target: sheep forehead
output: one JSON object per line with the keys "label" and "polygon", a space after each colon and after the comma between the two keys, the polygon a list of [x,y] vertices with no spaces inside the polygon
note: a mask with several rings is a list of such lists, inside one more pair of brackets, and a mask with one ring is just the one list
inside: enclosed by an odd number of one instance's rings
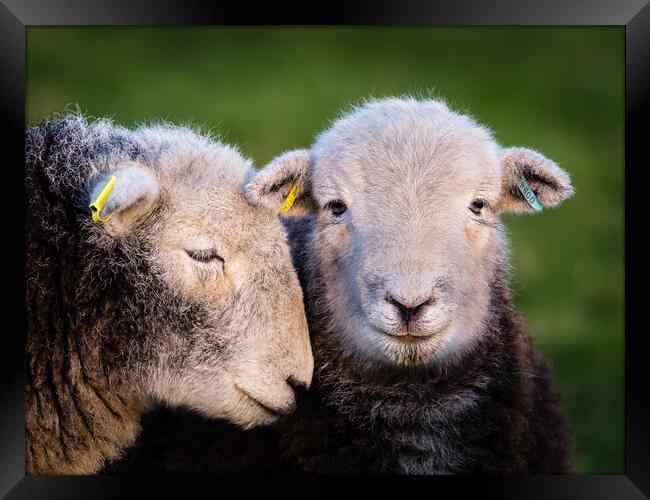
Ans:
{"label": "sheep forehead", "polygon": [[174,191],[173,198],[166,203],[166,238],[178,242],[192,242],[196,248],[212,248],[217,247],[225,250],[225,246],[230,252],[247,250],[260,254],[285,242],[284,234],[277,218],[271,211],[254,207],[246,201],[239,189],[233,189],[229,186],[206,186],[199,189],[192,189],[185,186]]}
{"label": "sheep forehead", "polygon": [[425,201],[428,193],[439,198],[440,194],[464,193],[471,189],[496,190],[501,179],[496,157],[497,146],[489,131],[466,116],[455,113],[439,102],[396,99],[387,99],[372,103],[343,117],[319,137],[313,149],[317,159],[313,179],[317,196],[333,196],[329,191],[344,191],[355,197],[363,196],[383,199],[382,203],[388,207],[391,201],[417,193]]}
{"label": "sheep forehead", "polygon": [[164,240],[170,245],[190,244],[197,248],[228,248],[232,251],[263,249],[267,247],[275,247],[285,241],[275,214],[253,206],[244,199],[243,186],[253,171],[251,161],[243,157],[234,147],[208,139],[188,129],[165,126],[144,128],[139,132],[150,150],[159,152],[154,157],[155,168],[164,198],[165,222]]}
{"label": "sheep forehead", "polygon": [[243,157],[235,147],[212,140],[189,129],[169,126],[160,126],[141,129],[136,132],[145,144],[147,149],[158,153],[155,157],[155,162],[160,176],[164,182],[192,184],[200,182],[211,182],[241,186],[252,167],[251,161]]}

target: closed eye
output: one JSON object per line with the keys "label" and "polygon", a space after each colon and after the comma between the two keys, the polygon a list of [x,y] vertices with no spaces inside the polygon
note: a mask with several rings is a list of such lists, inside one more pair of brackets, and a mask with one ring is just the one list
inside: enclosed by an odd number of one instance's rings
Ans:
{"label": "closed eye", "polygon": [[208,263],[214,261],[219,261],[225,264],[225,260],[213,249],[203,250],[189,250],[185,249],[185,251],[188,255],[190,257],[196,261],[203,263]]}

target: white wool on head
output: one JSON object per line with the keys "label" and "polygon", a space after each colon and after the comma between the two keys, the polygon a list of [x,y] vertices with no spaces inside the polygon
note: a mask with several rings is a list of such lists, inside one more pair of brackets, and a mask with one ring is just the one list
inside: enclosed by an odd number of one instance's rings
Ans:
{"label": "white wool on head", "polygon": [[[345,113],[317,138],[309,153],[300,153],[303,163],[283,162],[284,155],[274,160],[263,183],[274,183],[273,172],[283,172],[283,177],[300,177],[306,169],[311,190],[302,194],[313,199],[316,214],[314,242],[315,263],[325,282],[323,302],[327,304],[335,329],[343,333],[341,340],[362,357],[400,364],[419,364],[458,357],[479,338],[488,319],[491,284],[497,277],[506,276],[508,263],[505,236],[498,216],[501,211],[532,211],[518,186],[523,177],[544,207],[556,205],[573,193],[568,175],[552,161],[526,148],[501,148],[487,127],[433,99],[389,98],[370,101]],[[418,311],[418,317],[405,330],[403,311]]]}

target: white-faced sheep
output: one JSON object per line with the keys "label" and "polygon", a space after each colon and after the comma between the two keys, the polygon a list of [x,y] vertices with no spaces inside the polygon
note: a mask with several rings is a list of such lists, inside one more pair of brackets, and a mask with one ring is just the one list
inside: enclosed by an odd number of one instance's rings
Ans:
{"label": "white-faced sheep", "polygon": [[371,102],[342,117],[321,134],[310,151],[288,153],[275,160],[249,188],[249,198],[261,200],[269,184],[300,179],[298,203],[319,207],[315,215],[295,222],[290,235],[300,269],[316,364],[314,385],[300,411],[283,426],[280,449],[290,469],[317,472],[480,473],[557,473],[571,470],[570,439],[547,364],[536,351],[523,322],[513,306],[508,286],[509,266],[506,241],[498,213],[525,212],[556,205],[574,193],[568,175],[553,162],[532,149],[500,147],[486,128],[435,100],[387,99]]}
{"label": "white-faced sheep", "polygon": [[165,428],[171,419],[160,420],[125,469],[132,471],[294,471],[316,473],[561,473],[572,469],[569,435],[548,366],[536,350],[508,292],[509,266],[506,240],[499,216],[501,212],[526,212],[558,204],[574,192],[567,174],[549,159],[529,149],[500,147],[486,128],[437,101],[391,98],[370,102],[344,115],[318,137],[311,150],[289,152],[277,158],[246,187],[249,199],[277,207],[295,184],[298,195],[289,214],[312,214],[287,220],[294,261],[302,285],[315,360],[314,383],[295,413],[275,427],[242,432],[200,421],[189,414]]}
{"label": "white-faced sheep", "polygon": [[[245,199],[243,186],[255,175],[250,163],[233,148],[183,128],[168,125],[144,126],[132,132],[103,120],[91,123],[77,113],[26,131],[26,302],[28,327],[26,353],[26,473],[93,473],[130,444],[138,432],[140,414],[156,402],[189,407],[207,416],[226,419],[244,427],[270,423],[295,408],[294,388],[309,386],[313,365],[300,289],[276,207],[270,209]],[[89,205],[100,199],[92,218]]]}

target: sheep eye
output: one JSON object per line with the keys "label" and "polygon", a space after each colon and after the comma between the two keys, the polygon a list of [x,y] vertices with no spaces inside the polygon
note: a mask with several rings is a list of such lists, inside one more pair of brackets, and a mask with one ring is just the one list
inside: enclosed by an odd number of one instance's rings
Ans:
{"label": "sheep eye", "polygon": [[220,256],[218,254],[215,250],[211,249],[207,250],[189,250],[185,249],[185,252],[193,259],[199,262],[204,263],[208,263],[217,260],[225,263],[224,259]]}
{"label": "sheep eye", "polygon": [[481,209],[485,207],[487,205],[486,204],[485,200],[480,199],[476,199],[470,204],[469,208],[474,214],[479,215],[481,211]]}
{"label": "sheep eye", "polygon": [[339,200],[333,200],[326,204],[325,208],[331,211],[334,216],[338,217],[345,213],[348,209],[347,205],[343,201]]}

